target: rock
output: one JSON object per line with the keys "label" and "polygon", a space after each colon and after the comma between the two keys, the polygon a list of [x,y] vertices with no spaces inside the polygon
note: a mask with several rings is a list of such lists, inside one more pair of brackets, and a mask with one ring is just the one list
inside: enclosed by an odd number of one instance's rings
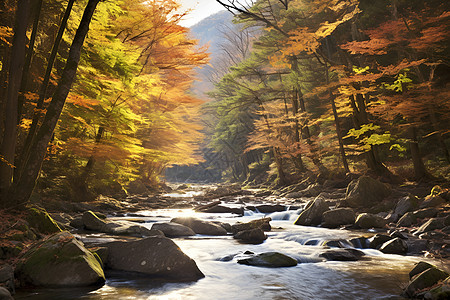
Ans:
{"label": "rock", "polygon": [[7,289],[3,287],[0,287],[0,300],[14,300],[14,299],[11,295],[10,291]]}
{"label": "rock", "polygon": [[218,205],[205,209],[203,209],[202,212],[209,213],[231,213],[241,215],[241,216],[244,215],[244,210],[241,206],[241,208],[236,208],[219,205]]}
{"label": "rock", "polygon": [[163,232],[159,230],[149,229],[141,225],[137,225],[133,222],[123,221],[117,221],[115,222],[109,222],[105,224],[101,231],[107,233],[117,235],[124,235],[144,237],[149,236],[164,236]]}
{"label": "rock", "polygon": [[305,189],[300,192],[302,195],[302,197],[315,197],[319,195],[322,190],[322,187],[317,183],[309,185],[306,189]]}
{"label": "rock", "polygon": [[205,221],[198,219],[190,217],[186,217],[184,218],[175,218],[170,221],[176,223],[177,223],[191,228],[194,232],[198,234],[211,235],[218,236],[227,234],[227,231],[221,226],[212,222]]}
{"label": "rock", "polygon": [[208,204],[198,206],[193,209],[196,211],[202,211],[218,205],[222,203],[221,202],[220,200],[217,200],[210,203],[206,203]]}
{"label": "rock", "polygon": [[264,231],[269,231],[271,230],[271,226],[269,222],[272,220],[270,217],[265,217],[267,218],[258,219],[245,223],[237,223],[231,226],[231,232],[235,233],[246,230],[254,229],[258,228],[263,230]]}
{"label": "rock", "polygon": [[402,295],[407,297],[414,298],[418,292],[422,291],[426,289],[430,288],[441,280],[445,279],[449,276],[446,272],[434,267],[432,267],[427,269],[421,273],[417,275],[413,279],[408,285],[405,289]]}
{"label": "rock", "polygon": [[242,231],[239,232],[234,235],[234,238],[240,241],[240,242],[252,244],[260,244],[266,240],[267,236],[265,235],[263,230],[259,228],[255,228],[255,229],[246,230]]}
{"label": "rock", "polygon": [[319,225],[322,221],[322,214],[330,209],[323,198],[317,197],[314,201],[310,201],[305,208],[300,214],[294,224],[297,225],[309,226],[314,225]]}
{"label": "rock", "polygon": [[375,249],[377,249],[382,245],[388,241],[392,240],[392,237],[389,236],[384,234],[377,234],[368,240],[370,241],[369,247]]}
{"label": "rock", "polygon": [[360,237],[358,238],[354,238],[349,240],[349,242],[354,246],[352,247],[364,249],[369,248],[369,243],[370,245],[369,239],[365,237]]}
{"label": "rock", "polygon": [[103,231],[106,224],[106,222],[98,217],[96,214],[91,211],[86,211],[82,216],[82,220],[85,228],[89,230],[101,232]]}
{"label": "rock", "polygon": [[386,197],[390,194],[391,190],[387,185],[367,176],[363,176],[350,182],[347,188],[345,201],[352,207],[370,207],[382,201]]}
{"label": "rock", "polygon": [[323,220],[322,225],[323,227],[334,228],[338,227],[342,225],[350,224],[354,224],[355,220],[355,214],[352,208],[338,208],[338,209],[330,210],[323,213],[322,218]]}
{"label": "rock", "polygon": [[438,209],[433,207],[434,208],[426,208],[422,209],[412,212],[412,213],[416,218],[421,219],[428,218],[432,218],[436,217],[439,211]]}
{"label": "rock", "polygon": [[408,236],[404,233],[400,231],[396,230],[390,231],[392,230],[388,231],[390,237],[394,238],[398,238],[397,237],[401,239],[406,240],[408,239]]}
{"label": "rock", "polygon": [[165,236],[170,237],[191,236],[195,235],[195,232],[190,228],[186,226],[176,223],[170,222],[168,223],[155,223],[152,225],[152,229],[155,230],[159,230],[163,232]]}
{"label": "rock", "polygon": [[261,213],[271,213],[275,212],[286,211],[286,206],[277,204],[273,205],[270,205],[266,204],[264,205],[260,205],[256,206],[256,209]]}
{"label": "rock", "polygon": [[333,261],[356,261],[360,259],[361,257],[365,255],[362,251],[356,249],[348,248],[344,248],[342,249],[331,249],[327,250],[319,255],[321,257],[325,258],[326,260]]}
{"label": "rock", "polygon": [[422,203],[421,202],[420,208],[428,208],[440,206],[440,205],[445,203],[445,200],[441,197],[438,195],[428,195],[428,197],[427,195]]}
{"label": "rock", "polygon": [[411,194],[408,194],[410,195],[404,197],[398,201],[396,206],[393,213],[399,216],[403,216],[406,213],[418,208],[419,198]]}
{"label": "rock", "polygon": [[396,227],[408,227],[416,223],[417,221],[417,219],[412,212],[408,212],[402,216],[398,221],[396,224]]}
{"label": "rock", "polygon": [[419,235],[423,233],[437,229],[440,229],[445,227],[445,222],[444,218],[432,218],[418,228],[414,233],[414,235]]}
{"label": "rock", "polygon": [[242,264],[262,267],[278,268],[276,267],[289,267],[297,265],[297,260],[284,254],[276,252],[265,252],[267,253],[262,253],[249,258],[237,260],[239,264]]}
{"label": "rock", "polygon": [[428,269],[432,268],[436,268],[437,267],[429,263],[423,261],[419,261],[409,273],[409,278],[411,279],[418,274],[419,274]]}
{"label": "rock", "polygon": [[[4,287],[5,288],[10,292],[14,294],[15,290],[14,283],[14,270],[12,266],[8,264],[1,264],[0,267],[0,287]],[[2,299],[1,296],[0,299]]]}
{"label": "rock", "polygon": [[232,232],[232,226],[228,223],[217,221],[213,221],[213,223],[214,223],[221,226],[223,228],[228,232]]}
{"label": "rock", "polygon": [[80,229],[84,229],[84,223],[82,217],[75,217],[77,218],[73,218],[70,222],[70,226],[72,226],[74,228]]}
{"label": "rock", "polygon": [[21,261],[16,268],[16,276],[23,285],[42,286],[70,287],[96,285],[103,284],[105,279],[102,267],[96,257],[84,247],[83,243],[77,240],[73,235],[68,232],[62,232],[53,235],[48,239],[36,244],[22,257]]}
{"label": "rock", "polygon": [[23,248],[23,244],[21,242],[11,241],[3,241],[0,245],[0,260],[7,259],[19,255]]}
{"label": "rock", "polygon": [[379,228],[384,228],[386,225],[387,221],[383,218],[379,216],[372,214],[367,213],[363,213],[359,215],[358,216],[354,224],[358,227],[362,229]]}
{"label": "rock", "polygon": [[108,258],[106,264],[111,269],[124,271],[135,272],[159,277],[165,279],[184,281],[194,281],[204,277],[203,273],[199,270],[195,262],[180,250],[180,248],[170,239],[163,237],[149,237],[135,241],[116,241],[104,244],[108,249]]}
{"label": "rock", "polygon": [[423,239],[414,237],[411,237],[407,240],[406,241],[408,249],[408,253],[418,255],[422,254],[429,249],[429,242],[427,239]]}
{"label": "rock", "polygon": [[338,239],[336,240],[330,240],[326,241],[321,245],[323,246],[341,248],[345,248],[352,247],[352,244],[348,241],[344,239]]}
{"label": "rock", "polygon": [[449,275],[442,283],[438,283],[438,286],[435,287],[429,290],[424,296],[425,299],[440,300],[446,299],[450,299],[450,277]]}
{"label": "rock", "polygon": [[46,234],[50,234],[58,232],[61,232],[61,229],[45,210],[34,206],[29,206],[26,219],[30,226],[34,228],[38,229],[39,232]]}
{"label": "rock", "polygon": [[403,255],[407,253],[408,249],[406,242],[402,239],[397,237],[384,243],[380,248],[379,250],[384,253],[389,254],[398,254]]}

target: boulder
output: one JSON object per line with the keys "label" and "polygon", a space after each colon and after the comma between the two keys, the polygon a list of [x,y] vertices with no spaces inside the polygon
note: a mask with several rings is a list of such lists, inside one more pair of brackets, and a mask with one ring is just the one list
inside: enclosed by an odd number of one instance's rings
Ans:
{"label": "boulder", "polygon": [[349,242],[354,246],[352,247],[364,249],[369,248],[369,243],[370,245],[369,239],[365,237],[357,237],[359,238],[354,238],[349,240]]}
{"label": "boulder", "polygon": [[392,240],[392,237],[384,234],[376,234],[376,235],[369,239],[370,243],[369,246],[370,248],[377,249],[382,245],[388,241]]}
{"label": "boulder", "polygon": [[170,237],[191,236],[195,235],[195,232],[190,228],[186,226],[176,223],[171,222],[167,223],[154,223],[152,226],[152,230],[159,230],[163,232],[165,236]]}
{"label": "boulder", "polygon": [[303,198],[304,197],[314,197],[318,196],[321,192],[323,188],[317,183],[313,183],[315,184],[310,184],[307,188],[301,191],[300,192]]}
{"label": "boulder", "polygon": [[267,236],[265,235],[263,230],[259,228],[255,228],[255,229],[246,230],[242,231],[239,232],[234,235],[234,238],[240,241],[240,242],[252,244],[260,244],[266,240]]}
{"label": "boulder", "polygon": [[409,278],[411,279],[415,276],[419,274],[428,269],[432,268],[436,268],[437,267],[427,262],[421,261],[420,260],[409,273]]}
{"label": "boulder", "polygon": [[432,218],[436,217],[439,212],[440,211],[436,208],[432,207],[433,208],[426,208],[418,210],[412,212],[413,216],[419,219]]}
{"label": "boulder", "polygon": [[265,217],[267,218],[258,219],[245,223],[237,223],[232,225],[231,228],[231,232],[235,234],[241,231],[254,229],[258,228],[263,230],[264,231],[269,231],[271,230],[271,226],[269,222],[272,220],[270,217]]}
{"label": "boulder", "polygon": [[162,237],[150,237],[134,241],[116,241],[104,244],[108,249],[108,258],[106,263],[107,267],[116,270],[136,272],[153,276],[165,279],[181,281],[194,281],[204,277],[203,273],[199,270],[195,262],[180,250],[180,249],[173,241],[168,238]]}
{"label": "boulder", "polygon": [[355,225],[359,228],[363,229],[378,228],[383,228],[386,226],[387,222],[385,219],[377,215],[367,213],[363,213],[359,215],[358,214],[357,220],[356,218]]}
{"label": "boulder", "polygon": [[223,228],[228,232],[232,232],[232,227],[229,223],[217,221],[213,221],[213,223],[214,223],[221,226]]}
{"label": "boulder", "polygon": [[286,206],[277,204],[272,205],[266,204],[262,205],[260,205],[256,206],[256,209],[261,213],[271,213],[275,212],[286,211]]}
{"label": "boulder", "polygon": [[331,210],[324,212],[322,216],[323,220],[322,225],[323,227],[334,228],[338,227],[342,225],[350,224],[354,224],[355,220],[355,214],[352,208],[339,208],[337,209]]}
{"label": "boulder", "polygon": [[394,214],[399,215],[397,216],[402,216],[406,213],[418,208],[419,198],[411,194],[409,194],[398,201],[394,210]]}
{"label": "boulder", "polygon": [[314,225],[319,225],[322,221],[322,217],[323,213],[329,210],[329,206],[325,203],[327,202],[322,198],[318,197],[314,200],[309,202],[305,208],[300,214],[294,224],[297,225],[309,226]]}
{"label": "boulder", "polygon": [[420,204],[420,208],[428,208],[440,206],[440,205],[445,203],[445,200],[441,197],[438,195],[429,195],[425,197],[424,201]]}
{"label": "boulder", "polygon": [[427,269],[421,273],[415,276],[412,281],[410,281],[408,285],[405,289],[402,295],[403,296],[412,298],[416,297],[417,293],[430,288],[437,283],[442,280],[446,279],[449,275],[449,274],[435,267],[432,267]]}
{"label": "boulder", "polygon": [[244,215],[244,210],[241,206],[241,208],[222,206],[223,205],[216,205],[202,210],[200,211],[207,213],[231,213],[240,215]]}
{"label": "boulder", "polygon": [[11,294],[9,290],[5,288],[0,286],[0,300],[14,300],[14,299]]}
{"label": "boulder", "polygon": [[30,226],[34,228],[38,229],[39,232],[46,234],[50,234],[58,232],[61,232],[61,229],[45,210],[34,206],[28,207],[27,215],[26,219]]}
{"label": "boulder", "polygon": [[98,217],[96,214],[91,211],[87,211],[83,214],[82,218],[83,224],[86,229],[94,231],[102,232],[106,224],[106,222]]}
{"label": "boulder", "polygon": [[297,260],[291,257],[281,253],[275,252],[266,252],[253,256],[249,258],[243,259],[238,260],[238,263],[247,265],[263,267],[277,268],[278,267],[289,267],[297,265]]}
{"label": "boulder", "polygon": [[216,236],[225,235],[227,234],[227,231],[221,226],[212,222],[202,220],[190,217],[184,217],[182,218],[175,218],[170,221],[172,222],[180,224],[181,224],[190,228],[197,234],[212,235]]}
{"label": "boulder", "polygon": [[408,247],[406,243],[403,239],[397,237],[382,244],[379,250],[384,253],[389,254],[398,254],[403,255],[407,253],[408,249]]}
{"label": "boulder", "polygon": [[365,255],[362,251],[356,249],[348,248],[344,248],[340,249],[331,249],[327,250],[319,255],[321,257],[325,258],[326,260],[333,261],[356,261],[360,259]]}
{"label": "boulder", "polygon": [[437,229],[441,229],[445,227],[445,222],[444,218],[431,218],[417,229],[414,233],[414,235],[419,235],[423,233]]}
{"label": "boulder", "polygon": [[347,188],[346,193],[346,197],[345,199],[348,205],[352,207],[370,207],[375,205],[382,201],[386,197],[390,194],[391,190],[389,186],[379,181],[367,176],[363,176],[350,182]]}
{"label": "boulder", "polygon": [[[0,267],[0,287],[2,287],[6,288],[9,292],[13,293],[15,292],[14,283],[14,270],[12,266],[8,264],[1,264]],[[0,299],[2,299],[1,296]]]}
{"label": "boulder", "polygon": [[84,229],[84,224],[83,220],[81,216],[73,218],[70,222],[70,226],[74,228],[80,229]]}
{"label": "boulder", "polygon": [[439,300],[444,299],[450,299],[450,276],[443,281],[437,284],[437,286],[429,290],[424,296],[425,299]]}
{"label": "boulder", "polygon": [[68,232],[62,232],[56,234],[41,242],[34,245],[21,259],[21,261],[16,268],[16,275],[22,285],[43,286],[70,287],[80,286],[99,285],[104,283],[105,279],[102,267],[98,259],[89,251],[84,247],[83,243],[77,240],[73,235]]}
{"label": "boulder", "polygon": [[417,219],[412,212],[408,212],[402,216],[398,221],[396,224],[396,227],[408,227],[416,223]]}

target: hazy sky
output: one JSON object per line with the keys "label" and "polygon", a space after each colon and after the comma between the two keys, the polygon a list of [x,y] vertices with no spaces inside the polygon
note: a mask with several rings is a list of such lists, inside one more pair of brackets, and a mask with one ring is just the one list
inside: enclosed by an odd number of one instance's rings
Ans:
{"label": "hazy sky", "polygon": [[182,4],[184,9],[192,9],[192,11],[180,24],[187,27],[191,26],[197,23],[203,19],[215,13],[224,8],[214,0],[179,0]]}

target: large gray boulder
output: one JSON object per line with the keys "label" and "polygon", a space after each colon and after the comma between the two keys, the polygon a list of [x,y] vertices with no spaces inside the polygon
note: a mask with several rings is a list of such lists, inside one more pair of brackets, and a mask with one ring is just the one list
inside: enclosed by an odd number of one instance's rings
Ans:
{"label": "large gray boulder", "polygon": [[300,214],[294,224],[299,225],[308,226],[315,225],[319,225],[322,221],[322,217],[323,213],[329,210],[329,206],[324,199],[320,197],[316,197],[314,201],[310,201],[305,208]]}
{"label": "large gray boulder", "polygon": [[409,194],[398,201],[394,210],[394,214],[400,217],[404,215],[406,213],[414,210],[418,208],[418,206],[420,199],[417,197],[411,194]]}
{"label": "large gray boulder", "polygon": [[372,214],[367,213],[363,213],[359,215],[358,216],[355,222],[355,226],[362,229],[378,228],[382,228],[386,226],[387,222],[385,219],[380,216]]}
{"label": "large gray boulder", "polygon": [[106,222],[98,217],[96,214],[91,211],[86,211],[82,216],[82,220],[85,228],[89,230],[101,232],[106,224]]}
{"label": "large gray boulder", "polygon": [[263,242],[267,239],[267,237],[262,229],[258,228],[257,228],[249,230],[241,231],[235,234],[234,237],[236,239],[243,243],[255,244],[259,244]]}
{"label": "large gray boulder", "polygon": [[150,237],[135,241],[118,241],[107,243],[102,246],[108,247],[108,256],[106,264],[109,269],[141,273],[165,279],[181,281],[194,281],[204,277],[203,273],[199,270],[195,262],[180,250],[180,249],[173,241],[168,238],[162,237]]}
{"label": "large gray boulder", "polygon": [[392,192],[389,186],[379,181],[367,176],[363,176],[355,180],[351,181],[347,188],[345,202],[351,207],[370,207],[375,205],[382,201],[386,197]]}
{"label": "large gray boulder", "polygon": [[197,234],[210,235],[218,236],[223,235],[227,235],[227,231],[221,226],[212,222],[202,220],[190,217],[183,217],[181,218],[175,218],[170,221],[172,222],[180,224],[181,224],[190,228]]}
{"label": "large gray boulder", "polygon": [[398,227],[408,227],[416,223],[417,221],[417,219],[412,212],[407,212],[399,219],[396,225]]}
{"label": "large gray boulder", "polygon": [[324,212],[322,216],[323,220],[322,226],[324,227],[333,228],[340,227],[338,226],[349,224],[354,224],[356,218],[353,209],[349,208],[339,208],[337,209],[331,210]]}
{"label": "large gray boulder", "polygon": [[253,256],[249,258],[237,260],[239,264],[242,264],[263,267],[277,268],[275,267],[287,267],[296,266],[298,262],[293,258],[281,253],[275,252],[266,252]]}
{"label": "large gray boulder", "polygon": [[264,218],[253,220],[249,222],[243,223],[238,223],[231,225],[231,232],[235,234],[241,231],[251,230],[252,229],[260,229],[264,231],[270,231],[271,229],[270,221],[273,220],[269,217],[265,217],[267,218]]}
{"label": "large gray boulder", "polygon": [[190,228],[186,226],[177,223],[171,222],[167,223],[155,223],[152,225],[152,229],[155,230],[159,230],[163,232],[165,236],[170,237],[191,236],[195,235],[195,232]]}
{"label": "large gray boulder", "polygon": [[16,268],[16,276],[22,285],[43,286],[58,286],[70,287],[96,285],[103,284],[105,279],[102,267],[100,261],[88,250],[84,247],[83,243],[77,240],[73,235],[68,232],[62,232],[52,236],[46,240],[35,245],[23,256],[21,261]]}

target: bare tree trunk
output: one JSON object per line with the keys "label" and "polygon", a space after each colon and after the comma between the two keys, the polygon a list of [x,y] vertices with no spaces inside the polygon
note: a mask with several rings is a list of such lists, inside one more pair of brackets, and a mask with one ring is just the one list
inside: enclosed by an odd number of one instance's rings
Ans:
{"label": "bare tree trunk", "polygon": [[38,102],[37,100],[36,110],[33,116],[32,123],[29,130],[25,141],[24,146],[21,152],[18,160],[18,164],[15,173],[15,178],[19,179],[22,174],[23,167],[28,158],[30,154],[30,149],[32,140],[34,137],[38,128],[38,123],[41,118],[41,114],[40,112],[43,107],[45,99],[53,65],[57,55],[58,49],[64,33],[67,23],[69,17],[75,0],[69,0],[68,4],[63,17],[56,37],[54,42],[50,56],[47,63],[47,66],[43,81],[40,88]]}
{"label": "bare tree trunk", "polygon": [[410,148],[412,160],[414,168],[415,179],[418,180],[425,178],[423,177],[428,177],[428,173],[424,164],[420,153],[418,141],[417,136],[417,130],[415,126],[411,125],[408,130],[409,130],[410,140]]}
{"label": "bare tree trunk", "polygon": [[30,8],[30,0],[19,0],[17,6],[13,40],[11,52],[11,58],[9,67],[8,86],[7,86],[5,110],[6,111],[3,137],[0,152],[0,156],[4,159],[0,161],[0,195],[5,202],[6,200],[6,194],[11,185],[13,176],[13,169],[15,154],[17,135],[18,103],[18,97],[25,60],[26,44],[27,39],[26,34],[28,19]]}
{"label": "bare tree trunk", "polygon": [[68,94],[74,81],[80,58],[81,50],[86,36],[89,29],[89,25],[97,5],[100,0],[89,0],[72,43],[66,65],[47,111],[45,118],[35,137],[32,142],[30,149],[31,154],[25,164],[24,171],[18,181],[10,191],[9,196],[16,204],[21,204],[27,202],[33,190],[41,168],[42,163],[46,154],[47,146],[50,141],[66,100]]}

